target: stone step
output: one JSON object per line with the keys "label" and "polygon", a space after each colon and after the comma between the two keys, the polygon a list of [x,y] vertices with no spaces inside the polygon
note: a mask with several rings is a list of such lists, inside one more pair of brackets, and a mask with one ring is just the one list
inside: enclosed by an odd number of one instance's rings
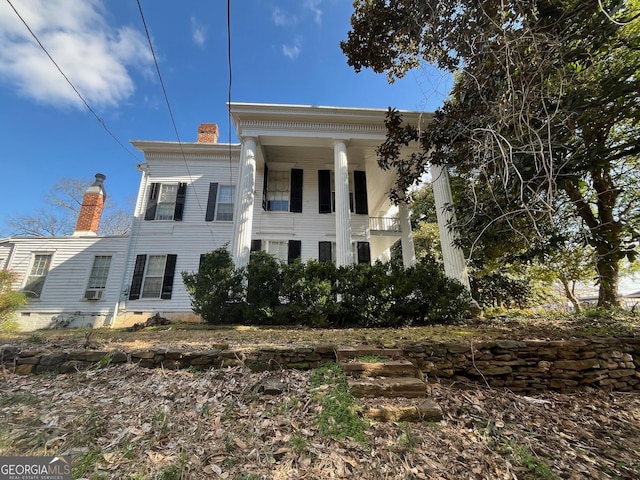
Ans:
{"label": "stone step", "polygon": [[392,405],[384,405],[377,407],[371,407],[363,411],[367,416],[378,421],[405,421],[416,422],[420,421],[435,422],[442,420],[443,416],[441,407],[436,403],[431,400],[426,399],[411,405],[400,406]]}
{"label": "stone step", "polygon": [[420,378],[418,370],[413,363],[407,360],[400,359],[374,363],[353,361],[341,361],[339,365],[347,375],[366,377],[378,377],[382,376],[389,377],[411,377]]}
{"label": "stone step", "polygon": [[363,356],[370,356],[387,357],[390,359],[397,359],[402,357],[403,353],[402,349],[398,348],[371,347],[369,346],[338,346],[335,351],[336,353],[336,358],[338,362]]}
{"label": "stone step", "polygon": [[376,377],[372,378],[348,379],[348,385],[352,394],[356,397],[371,397],[375,396],[390,397],[401,397],[414,398],[425,397],[426,393],[426,383],[417,378],[407,377]]}

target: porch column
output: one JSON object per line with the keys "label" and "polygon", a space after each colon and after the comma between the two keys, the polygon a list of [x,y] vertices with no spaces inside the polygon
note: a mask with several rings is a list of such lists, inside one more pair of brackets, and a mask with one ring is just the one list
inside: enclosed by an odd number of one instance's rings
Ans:
{"label": "porch column", "polygon": [[470,291],[470,286],[466,268],[466,264],[462,250],[454,245],[456,238],[455,232],[451,231],[447,226],[455,221],[455,212],[447,208],[453,206],[453,202],[447,170],[441,166],[431,165],[432,185],[434,193],[435,202],[438,225],[441,241],[442,252],[446,276],[453,278],[459,281]]}
{"label": "porch column", "polygon": [[334,148],[334,166],[335,188],[335,210],[336,232],[336,266],[344,266],[353,263],[351,248],[351,235],[350,212],[349,189],[349,179],[348,162],[346,150],[346,140],[334,140],[333,144]]}
{"label": "porch column", "polygon": [[412,234],[409,209],[406,203],[403,202],[398,205],[399,211],[399,218],[401,234],[401,241],[403,261],[403,267],[408,268],[416,265],[416,261],[414,243]]}
{"label": "porch column", "polygon": [[256,143],[257,139],[253,137],[247,137],[242,139],[241,153],[235,202],[234,206],[233,225],[233,234],[231,252],[236,268],[244,267],[249,264],[252,231],[253,211],[255,192],[256,170]]}

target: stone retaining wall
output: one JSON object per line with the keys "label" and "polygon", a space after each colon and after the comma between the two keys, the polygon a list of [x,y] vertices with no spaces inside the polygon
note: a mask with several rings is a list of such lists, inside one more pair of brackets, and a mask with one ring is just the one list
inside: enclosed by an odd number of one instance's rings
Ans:
{"label": "stone retaining wall", "polygon": [[[562,392],[572,392],[588,386],[620,391],[640,391],[640,338],[603,338],[560,341],[536,340],[521,341],[501,340],[478,343],[451,343],[417,344],[401,346],[405,357],[410,360],[432,381],[472,383],[485,383],[492,387],[504,387],[516,392],[532,394],[550,389]],[[10,345],[0,346],[0,362],[5,369],[18,374],[34,374],[46,372],[69,373],[89,368],[98,368],[109,365],[130,362],[149,368],[180,369],[184,368],[203,369],[243,365],[255,371],[272,370],[285,368],[310,369],[330,361],[335,361],[334,345],[326,344],[308,347],[280,347],[251,350],[230,350],[224,344],[210,350],[195,352],[161,349],[130,351],[101,351],[87,350],[52,352],[37,350],[22,350]]]}

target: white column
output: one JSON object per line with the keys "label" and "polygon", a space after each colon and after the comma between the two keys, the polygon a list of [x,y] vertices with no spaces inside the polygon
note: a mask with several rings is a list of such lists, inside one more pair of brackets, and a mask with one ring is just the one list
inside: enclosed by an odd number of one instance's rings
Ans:
{"label": "white column", "polygon": [[414,243],[412,234],[409,209],[406,203],[399,203],[399,216],[401,235],[401,241],[403,260],[403,267],[408,268],[416,265],[416,261]]}
{"label": "white column", "polygon": [[236,268],[244,267],[249,264],[252,230],[253,212],[255,192],[256,172],[256,139],[252,137],[247,137],[242,140],[241,154],[235,203],[234,208],[233,234],[231,254]]}
{"label": "white column", "polygon": [[434,193],[436,212],[438,222],[445,273],[448,277],[456,279],[462,283],[466,288],[470,290],[470,286],[466,268],[466,264],[462,250],[454,245],[456,238],[455,232],[451,231],[447,226],[455,221],[455,212],[448,208],[453,206],[453,202],[447,170],[441,166],[431,165],[432,185]]}
{"label": "white column", "polygon": [[337,140],[333,141],[334,149],[335,203],[336,237],[336,266],[344,266],[353,263],[351,248],[351,235],[350,212],[349,189],[349,178],[348,163],[345,140]]}

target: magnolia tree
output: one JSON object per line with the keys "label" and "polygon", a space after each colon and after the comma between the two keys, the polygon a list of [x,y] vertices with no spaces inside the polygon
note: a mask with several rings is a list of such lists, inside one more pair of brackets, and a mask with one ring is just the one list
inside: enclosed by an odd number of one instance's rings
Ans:
{"label": "magnolia tree", "polygon": [[[640,235],[640,174],[640,0],[505,0],[450,0],[427,2],[420,0],[355,0],[348,39],[340,44],[355,71],[368,67],[377,72],[386,72],[390,82],[426,61],[457,74],[450,98],[435,114],[434,121],[422,129],[406,125],[398,112],[390,110],[387,120],[388,138],[379,151],[382,168],[396,167],[401,174],[391,196],[401,201],[403,192],[427,171],[429,163],[446,166],[467,185],[456,213],[461,242],[471,249],[485,248],[491,257],[547,252],[576,236],[577,231],[559,228],[553,217],[560,211],[569,211],[576,221],[570,223],[594,250],[595,276],[599,283],[599,306],[618,306],[617,290],[621,261],[634,261]],[[417,141],[422,149],[408,158],[400,156],[400,147]]]}

